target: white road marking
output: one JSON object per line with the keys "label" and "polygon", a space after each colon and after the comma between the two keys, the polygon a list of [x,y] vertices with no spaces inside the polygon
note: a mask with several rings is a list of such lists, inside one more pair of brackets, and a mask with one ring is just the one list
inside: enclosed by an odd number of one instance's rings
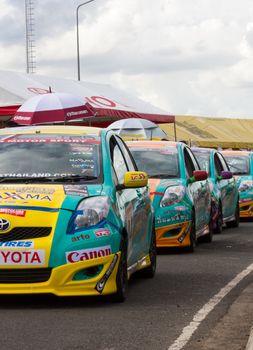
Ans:
{"label": "white road marking", "polygon": [[253,271],[253,262],[246,269],[241,272],[232,280],[215,295],[195,314],[191,322],[185,327],[180,335],[168,349],[169,350],[179,350],[183,348],[188,342],[201,323],[214,308],[231,290],[235,287],[248,275]]}

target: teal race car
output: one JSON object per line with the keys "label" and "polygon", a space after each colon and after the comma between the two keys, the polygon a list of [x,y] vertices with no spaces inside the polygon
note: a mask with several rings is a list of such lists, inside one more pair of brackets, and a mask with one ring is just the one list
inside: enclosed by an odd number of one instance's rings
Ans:
{"label": "teal race car", "polygon": [[201,170],[191,150],[185,144],[180,142],[156,141],[127,141],[129,147],[137,165],[140,170],[147,172],[149,179],[150,194],[155,213],[155,223],[157,247],[182,247],[189,251],[193,251],[197,240],[201,238],[210,242],[212,238],[211,197],[209,186],[207,180],[207,172]]}
{"label": "teal race car", "polygon": [[51,293],[59,296],[100,295],[112,294],[116,301],[124,301],[129,277],[136,272],[145,277],[153,277],[156,269],[156,250],[153,211],[147,186],[148,182],[147,174],[138,170],[130,152],[120,137],[109,131],[97,128],[62,126],[37,126],[31,127],[1,129],[0,134],[0,160],[1,164],[0,185],[0,294]]}
{"label": "teal race car", "polygon": [[249,151],[240,151],[224,150],[222,152],[237,182],[237,186],[239,191],[240,201],[240,218],[253,218],[253,152]]}
{"label": "teal race car", "polygon": [[239,223],[239,196],[235,178],[230,170],[226,161],[221,153],[214,149],[204,148],[191,148],[200,165],[201,169],[208,171],[208,179],[212,195],[213,221],[214,233],[221,233],[224,222],[229,227],[238,227]]}

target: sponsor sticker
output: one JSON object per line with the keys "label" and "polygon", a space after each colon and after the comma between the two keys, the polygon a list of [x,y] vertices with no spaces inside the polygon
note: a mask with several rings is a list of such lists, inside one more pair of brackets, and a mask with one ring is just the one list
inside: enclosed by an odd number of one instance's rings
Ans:
{"label": "sponsor sticker", "polygon": [[108,229],[96,229],[98,230],[94,230],[94,232],[96,236],[97,237],[101,237],[110,236],[111,234],[110,230]]}
{"label": "sponsor sticker", "polygon": [[7,200],[30,200],[47,201],[52,201],[52,199],[49,195],[30,193],[21,194],[14,192],[4,192],[0,194],[0,200],[6,201]]}
{"label": "sponsor sticker", "polygon": [[132,181],[137,180],[141,180],[146,178],[146,176],[142,173],[138,174],[132,174],[131,176],[131,180],[134,180]]}
{"label": "sponsor sticker", "polygon": [[184,206],[178,206],[174,208],[176,209],[174,210],[183,211],[188,209]]}
{"label": "sponsor sticker", "polygon": [[[20,187],[16,186],[1,185],[0,188],[1,191],[5,191],[9,192],[10,191],[14,191],[17,193],[31,193],[48,194],[53,194],[55,191],[55,189],[51,187],[44,188],[27,186]],[[29,174],[23,174],[21,175],[28,176],[29,176]],[[7,173],[6,177],[8,175]]]}
{"label": "sponsor sticker", "polygon": [[89,195],[88,189],[87,186],[79,185],[65,185],[64,188],[66,195],[73,195],[77,196],[88,197]]}
{"label": "sponsor sticker", "polygon": [[44,265],[45,263],[45,250],[0,250],[0,265],[4,265],[8,266],[15,265],[19,266],[32,265]]}
{"label": "sponsor sticker", "polygon": [[14,216],[23,217],[25,216],[26,212],[25,210],[19,209],[2,208],[0,208],[0,214],[6,214]]}
{"label": "sponsor sticker", "polygon": [[88,234],[80,234],[82,235],[72,237],[72,242],[77,242],[77,241],[90,239],[90,235]]}
{"label": "sponsor sticker", "polygon": [[95,248],[66,252],[66,259],[67,263],[73,263],[81,261],[85,261],[110,255],[112,253],[110,244],[106,246],[104,246]]}
{"label": "sponsor sticker", "polygon": [[99,293],[102,293],[103,290],[107,281],[109,278],[117,262],[118,258],[118,254],[115,254],[115,255],[108,269],[104,275],[97,284],[95,288]]}
{"label": "sponsor sticker", "polygon": [[12,241],[4,242],[0,242],[0,248],[30,248],[34,248],[34,241],[23,241],[19,240],[21,241]]}

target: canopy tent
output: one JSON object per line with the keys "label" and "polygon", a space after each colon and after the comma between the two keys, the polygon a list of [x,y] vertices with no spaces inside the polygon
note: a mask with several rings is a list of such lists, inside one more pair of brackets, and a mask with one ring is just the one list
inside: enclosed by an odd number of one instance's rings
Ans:
{"label": "canopy tent", "polygon": [[156,124],[150,121],[145,119],[135,118],[129,119],[123,119],[116,121],[108,126],[108,130],[109,129],[113,130],[125,140],[141,140],[148,139],[153,140],[157,139],[161,140],[168,140],[166,133]]}
{"label": "canopy tent", "polygon": [[[176,120],[175,124],[176,126],[177,140],[186,142],[191,146],[222,148],[245,149],[253,149],[253,119],[218,118],[194,116],[176,116]],[[174,131],[174,127],[172,127],[168,124],[161,124],[160,126],[167,134],[170,140],[173,139]]]}
{"label": "canopy tent", "polygon": [[5,71],[0,71],[0,120],[6,120],[6,116],[12,117],[18,108],[29,98],[37,94],[47,93],[50,87],[53,92],[57,92],[70,93],[85,98],[88,102],[93,112],[94,116],[84,120],[88,123],[96,124],[99,123],[99,126],[107,126],[112,122],[119,119],[132,118],[144,118],[152,121],[156,123],[174,123],[175,117],[156,107],[118,89],[106,84],[101,84],[57,78],[53,78],[48,76],[35,75]]}

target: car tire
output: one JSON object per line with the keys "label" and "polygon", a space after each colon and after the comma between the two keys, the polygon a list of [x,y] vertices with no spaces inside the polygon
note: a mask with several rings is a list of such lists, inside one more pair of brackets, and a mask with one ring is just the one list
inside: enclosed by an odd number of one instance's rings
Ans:
{"label": "car tire", "polygon": [[207,243],[211,243],[213,238],[213,221],[212,217],[213,209],[211,209],[211,212],[209,224],[208,227],[209,225],[209,233],[205,235],[202,237],[202,241]]}
{"label": "car tire", "polygon": [[149,255],[151,263],[148,267],[141,270],[138,273],[139,276],[145,278],[152,278],[155,276],[156,268],[156,260],[157,256],[156,247],[156,237],[155,226],[153,225],[152,233],[151,238],[150,244]]}
{"label": "car tire", "polygon": [[219,234],[222,232],[223,226],[223,217],[221,204],[219,204],[218,212],[218,216],[215,224],[214,233]]}
{"label": "car tire", "polygon": [[126,239],[122,236],[120,248],[121,254],[119,263],[118,268],[116,279],[117,292],[112,296],[113,301],[118,302],[124,302],[126,298],[127,287],[128,283],[127,262],[127,244]]}
{"label": "car tire", "polygon": [[229,228],[237,228],[239,226],[240,218],[240,213],[239,202],[237,202],[237,203],[234,216],[235,216],[235,219],[226,223],[226,226]]}
{"label": "car tire", "polygon": [[190,233],[190,244],[187,248],[186,246],[186,251],[192,253],[194,252],[197,244],[196,234],[195,223],[195,217],[193,213],[191,226]]}

